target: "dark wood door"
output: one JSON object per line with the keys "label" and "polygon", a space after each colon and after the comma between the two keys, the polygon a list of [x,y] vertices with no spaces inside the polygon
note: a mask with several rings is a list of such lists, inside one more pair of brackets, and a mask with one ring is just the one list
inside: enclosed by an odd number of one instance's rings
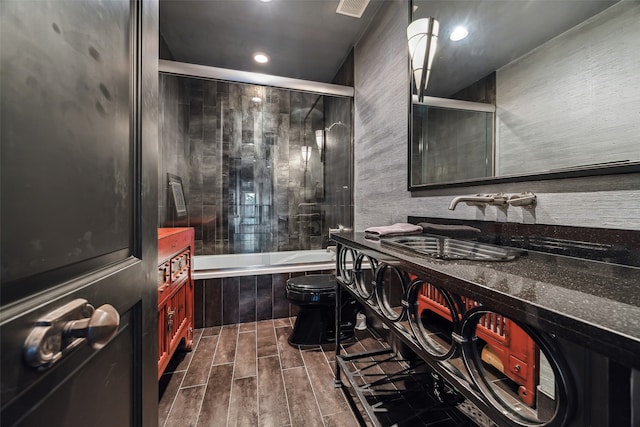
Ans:
{"label": "dark wood door", "polygon": [[1,396],[1,426],[100,426],[157,425],[157,301],[156,278],[157,240],[157,102],[158,14],[156,0],[65,1],[61,0],[3,0],[0,6],[1,108],[1,283],[0,294]]}

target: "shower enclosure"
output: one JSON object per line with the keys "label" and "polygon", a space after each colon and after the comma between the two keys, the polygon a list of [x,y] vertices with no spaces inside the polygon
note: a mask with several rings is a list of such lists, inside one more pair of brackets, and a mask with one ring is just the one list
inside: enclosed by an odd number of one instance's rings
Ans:
{"label": "shower enclosure", "polygon": [[[253,253],[323,248],[327,246],[329,228],[352,225],[352,98],[266,86],[160,73],[159,227],[190,226],[195,228],[196,254]],[[178,217],[168,191],[168,176],[181,178],[187,207],[187,215]]]}

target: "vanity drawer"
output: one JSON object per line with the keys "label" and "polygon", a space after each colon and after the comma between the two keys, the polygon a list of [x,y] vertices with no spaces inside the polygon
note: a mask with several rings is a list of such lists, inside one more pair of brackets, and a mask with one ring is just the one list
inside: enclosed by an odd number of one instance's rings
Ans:
{"label": "vanity drawer", "polygon": [[158,288],[159,292],[161,292],[168,287],[171,282],[170,277],[170,263],[167,261],[158,266]]}
{"label": "vanity drawer", "polygon": [[185,251],[176,256],[172,258],[170,263],[171,273],[171,281],[172,283],[181,279],[187,275],[189,275],[191,263],[191,254],[190,250],[185,250]]}

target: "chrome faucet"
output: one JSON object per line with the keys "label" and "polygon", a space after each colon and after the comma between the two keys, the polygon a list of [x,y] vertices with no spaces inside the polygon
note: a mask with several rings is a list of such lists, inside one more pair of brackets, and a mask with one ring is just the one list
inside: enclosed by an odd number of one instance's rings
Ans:
{"label": "chrome faucet", "polygon": [[341,232],[346,229],[345,228],[343,225],[339,224],[338,223],[338,228],[329,228],[329,234],[333,233],[337,233]]}
{"label": "chrome faucet", "polygon": [[453,199],[450,204],[448,208],[450,210],[454,210],[459,203],[464,202],[471,206],[480,206],[489,204],[494,205],[503,206],[507,204],[507,196],[501,193],[497,193],[495,194],[484,194],[470,195],[458,196]]}
{"label": "chrome faucet", "polygon": [[454,210],[459,203],[464,202],[468,205],[473,206],[491,205],[500,206],[507,206],[507,205],[531,207],[535,205],[537,200],[536,195],[530,192],[522,192],[524,193],[508,194],[503,193],[489,194],[466,195],[455,197],[451,202],[448,208],[450,210]]}
{"label": "chrome faucet", "polygon": [[338,224],[338,228],[329,228],[329,238],[332,233],[349,232],[353,230],[340,224]]}

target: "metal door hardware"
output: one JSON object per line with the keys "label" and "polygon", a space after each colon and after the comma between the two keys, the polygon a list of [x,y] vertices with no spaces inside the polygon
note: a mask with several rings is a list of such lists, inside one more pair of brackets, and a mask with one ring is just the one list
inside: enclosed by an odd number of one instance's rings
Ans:
{"label": "metal door hardware", "polygon": [[120,317],[116,309],[110,305],[106,304],[96,309],[84,299],[76,299],[37,320],[35,326],[30,333],[25,342],[23,351],[25,362],[30,366],[41,369],[46,369],[58,361],[66,354],[85,341],[92,349],[100,349],[114,336],[119,327]]}
{"label": "metal door hardware", "polygon": [[167,309],[167,314],[168,318],[167,323],[168,332],[170,335],[173,331],[173,325],[174,321],[173,318],[175,314],[175,310],[173,310],[170,308]]}

